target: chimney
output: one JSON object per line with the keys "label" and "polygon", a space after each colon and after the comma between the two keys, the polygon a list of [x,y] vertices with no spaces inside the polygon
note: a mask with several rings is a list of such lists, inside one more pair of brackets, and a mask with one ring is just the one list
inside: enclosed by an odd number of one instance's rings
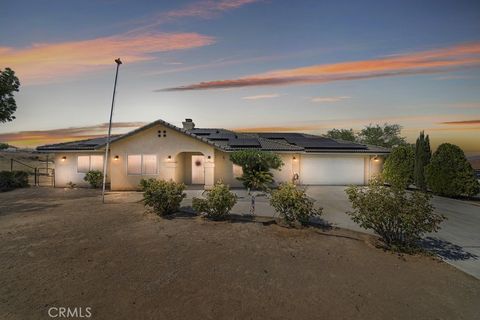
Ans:
{"label": "chimney", "polygon": [[183,129],[186,130],[193,130],[195,126],[195,124],[192,120],[192,119],[187,118],[183,123],[182,121],[183,127]]}

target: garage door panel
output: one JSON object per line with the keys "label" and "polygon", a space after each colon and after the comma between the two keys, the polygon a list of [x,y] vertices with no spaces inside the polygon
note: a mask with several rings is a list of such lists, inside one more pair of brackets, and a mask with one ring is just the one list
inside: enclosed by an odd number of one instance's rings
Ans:
{"label": "garage door panel", "polygon": [[300,170],[300,179],[303,184],[310,185],[337,185],[360,184],[364,183],[364,157],[328,157],[322,156],[308,155],[301,157]]}

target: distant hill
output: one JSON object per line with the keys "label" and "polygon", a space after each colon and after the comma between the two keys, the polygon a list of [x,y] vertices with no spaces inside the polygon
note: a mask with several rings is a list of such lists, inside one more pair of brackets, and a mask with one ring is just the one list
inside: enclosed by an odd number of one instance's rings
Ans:
{"label": "distant hill", "polygon": [[480,155],[476,156],[472,156],[468,157],[467,158],[471,164],[474,169],[479,170],[480,170]]}

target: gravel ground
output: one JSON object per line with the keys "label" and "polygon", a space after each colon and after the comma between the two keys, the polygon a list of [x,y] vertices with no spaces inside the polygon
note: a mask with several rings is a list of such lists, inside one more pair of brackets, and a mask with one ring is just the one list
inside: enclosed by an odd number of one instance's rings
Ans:
{"label": "gravel ground", "polygon": [[121,194],[107,196],[107,204],[103,205],[97,191],[31,188],[0,194],[0,319],[49,319],[48,309],[52,307],[91,307],[92,319],[357,319],[477,319],[480,312],[480,281],[438,260],[424,256],[399,256],[374,247],[375,239],[368,235],[340,229],[326,230],[311,228],[299,230],[252,222],[213,222],[188,216],[163,219],[146,212],[142,205]]}

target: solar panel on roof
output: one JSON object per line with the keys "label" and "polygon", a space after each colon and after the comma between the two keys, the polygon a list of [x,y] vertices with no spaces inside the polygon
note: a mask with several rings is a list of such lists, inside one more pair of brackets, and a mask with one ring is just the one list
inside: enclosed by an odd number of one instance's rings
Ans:
{"label": "solar panel on roof", "polygon": [[256,139],[230,139],[229,142],[229,146],[234,147],[259,147],[261,146],[258,140]]}

